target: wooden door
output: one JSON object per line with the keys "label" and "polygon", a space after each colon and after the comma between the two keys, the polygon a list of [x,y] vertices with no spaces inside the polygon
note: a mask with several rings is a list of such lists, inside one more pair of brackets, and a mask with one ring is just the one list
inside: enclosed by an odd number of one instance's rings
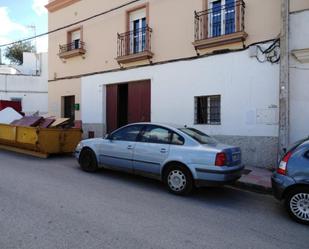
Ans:
{"label": "wooden door", "polygon": [[106,119],[107,129],[107,133],[109,133],[118,128],[118,85],[107,85],[106,88]]}
{"label": "wooden door", "polygon": [[146,81],[135,82],[131,83],[128,84],[128,123],[143,122],[150,122],[151,120],[151,87],[150,80],[146,80]]}

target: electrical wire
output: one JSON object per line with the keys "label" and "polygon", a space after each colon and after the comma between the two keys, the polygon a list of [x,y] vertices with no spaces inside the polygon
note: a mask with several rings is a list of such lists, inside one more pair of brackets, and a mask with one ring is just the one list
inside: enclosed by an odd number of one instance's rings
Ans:
{"label": "electrical wire", "polygon": [[94,15],[76,22],[69,24],[53,30],[43,33],[30,37],[26,38],[13,42],[5,44],[1,44],[0,47],[0,48],[5,47],[16,44],[17,43],[29,41],[37,38],[51,34],[59,31],[76,25],[93,19],[107,14],[115,11],[135,3],[143,0],[133,0],[131,1],[126,3],[110,9],[100,13]]}
{"label": "electrical wire", "polygon": [[[269,62],[273,64],[278,63],[280,60],[280,39],[276,39],[268,48],[264,49],[259,45],[256,45],[256,46],[260,52],[264,57],[264,59],[259,58],[259,56],[257,53],[256,59],[261,63]],[[269,56],[269,55],[272,51],[274,55],[273,56]]]}

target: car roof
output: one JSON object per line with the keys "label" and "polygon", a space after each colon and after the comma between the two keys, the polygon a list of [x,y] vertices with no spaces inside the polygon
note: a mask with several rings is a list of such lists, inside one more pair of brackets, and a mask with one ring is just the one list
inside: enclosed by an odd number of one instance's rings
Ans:
{"label": "car roof", "polygon": [[309,145],[309,137],[308,137],[300,144],[306,146],[308,147]]}
{"label": "car roof", "polygon": [[293,143],[287,147],[287,152],[295,150],[301,148],[305,147],[309,147],[309,137],[305,138],[304,138],[297,141]]}
{"label": "car roof", "polygon": [[127,125],[127,126],[134,125],[153,125],[160,126],[172,129],[177,129],[186,127],[186,125],[181,125],[177,124],[167,123],[151,122],[138,122],[136,123],[132,123]]}

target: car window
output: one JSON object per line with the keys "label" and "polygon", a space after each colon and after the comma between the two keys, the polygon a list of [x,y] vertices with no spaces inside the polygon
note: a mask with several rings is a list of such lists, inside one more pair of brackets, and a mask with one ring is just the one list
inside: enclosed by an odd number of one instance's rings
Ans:
{"label": "car window", "polygon": [[201,144],[217,144],[218,142],[217,140],[210,136],[196,129],[192,128],[180,128],[179,130],[183,132]]}
{"label": "car window", "polygon": [[292,151],[296,149],[299,145],[303,144],[304,142],[308,140],[308,138],[304,138],[306,139],[302,139],[297,141],[288,147],[287,146],[286,152]]}
{"label": "car window", "polygon": [[133,126],[128,126],[121,129],[112,134],[110,138],[113,140],[126,141],[136,141],[137,137],[139,134],[143,126],[139,125],[131,125]]}
{"label": "car window", "polygon": [[171,144],[176,145],[183,145],[184,143],[184,138],[181,136],[175,133],[173,133],[172,138]]}
{"label": "car window", "polygon": [[171,140],[171,136],[172,134],[169,130],[161,127],[155,126],[147,126],[143,133],[142,133],[140,141],[143,142],[152,143],[169,144]]}

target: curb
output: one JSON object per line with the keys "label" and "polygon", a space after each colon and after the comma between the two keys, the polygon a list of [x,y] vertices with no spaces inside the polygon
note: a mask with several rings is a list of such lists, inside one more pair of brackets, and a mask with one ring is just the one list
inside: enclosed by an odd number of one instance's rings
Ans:
{"label": "curb", "polygon": [[247,182],[238,181],[231,185],[232,186],[236,188],[245,190],[253,192],[262,194],[273,195],[273,192],[271,187],[267,187],[260,185],[255,184]]}

